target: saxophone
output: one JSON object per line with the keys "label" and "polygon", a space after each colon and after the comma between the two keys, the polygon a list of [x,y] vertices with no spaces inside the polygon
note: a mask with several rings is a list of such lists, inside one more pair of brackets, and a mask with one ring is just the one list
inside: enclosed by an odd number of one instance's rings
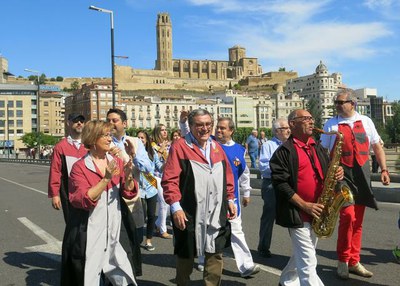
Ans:
{"label": "saxophone", "polygon": [[334,230],[339,212],[344,203],[353,201],[353,196],[350,189],[347,185],[343,185],[337,193],[335,189],[337,182],[335,178],[335,174],[339,166],[342,151],[343,135],[341,132],[325,132],[320,129],[314,128],[314,131],[328,135],[337,135],[337,140],[331,154],[331,159],[325,179],[323,189],[321,195],[318,199],[317,203],[324,205],[324,208],[319,218],[314,218],[312,222],[312,227],[314,231],[319,238],[329,238],[332,234]]}

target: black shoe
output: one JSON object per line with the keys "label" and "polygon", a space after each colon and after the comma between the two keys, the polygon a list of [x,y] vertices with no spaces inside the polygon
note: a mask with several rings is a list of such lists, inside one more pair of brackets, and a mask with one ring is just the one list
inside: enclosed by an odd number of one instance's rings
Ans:
{"label": "black shoe", "polygon": [[266,251],[258,251],[259,255],[262,257],[267,258],[271,258],[272,256],[271,252],[268,250]]}

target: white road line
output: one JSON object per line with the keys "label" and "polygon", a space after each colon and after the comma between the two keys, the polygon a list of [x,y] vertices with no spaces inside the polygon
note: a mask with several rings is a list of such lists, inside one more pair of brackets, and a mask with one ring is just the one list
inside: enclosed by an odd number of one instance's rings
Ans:
{"label": "white road line", "polygon": [[46,244],[28,247],[24,247],[29,251],[36,252],[53,260],[60,261],[61,257],[61,252],[62,242],[58,240],[54,237],[35,224],[25,217],[21,217],[17,219],[36,235],[43,240]]}
{"label": "white road line", "polygon": [[47,193],[33,188],[23,185],[17,182],[6,179],[7,178],[0,177],[0,179],[1,179],[8,182],[19,186],[33,191],[46,195],[47,195]]}

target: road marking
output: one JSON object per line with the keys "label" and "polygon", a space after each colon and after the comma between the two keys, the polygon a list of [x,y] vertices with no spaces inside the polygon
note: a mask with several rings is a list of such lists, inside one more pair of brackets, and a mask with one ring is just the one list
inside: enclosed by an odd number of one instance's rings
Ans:
{"label": "road marking", "polygon": [[[279,270],[275,268],[264,265],[259,264],[261,270],[265,271],[278,276],[281,276],[281,270]],[[233,260],[234,260],[234,258],[231,254],[225,253],[224,252],[224,257],[227,257]]]}
{"label": "road marking", "polygon": [[19,186],[33,191],[46,195],[47,195],[47,193],[33,188],[23,185],[14,181],[12,181],[2,177],[0,177],[0,179],[1,179],[8,182]]}
{"label": "road marking", "polygon": [[54,237],[38,226],[25,217],[21,217],[17,219],[46,243],[45,244],[34,246],[28,247],[24,247],[28,250],[32,252],[36,252],[39,254],[49,258],[58,262],[62,261],[61,260],[61,252],[62,242],[58,240]]}

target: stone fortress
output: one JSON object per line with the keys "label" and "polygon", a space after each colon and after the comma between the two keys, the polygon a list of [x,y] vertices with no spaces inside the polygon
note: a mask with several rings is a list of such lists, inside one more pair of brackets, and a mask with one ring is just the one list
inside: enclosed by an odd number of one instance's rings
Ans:
{"label": "stone fortress", "polygon": [[154,70],[145,70],[137,69],[127,66],[115,66],[116,82],[117,80],[119,90],[175,89],[193,90],[202,91],[207,91],[212,88],[214,90],[225,90],[229,85],[238,83],[240,80],[251,77],[258,78],[262,77],[262,69],[258,62],[257,58],[246,56],[246,49],[237,45],[229,49],[229,60],[204,60],[182,59],[173,59],[173,52],[172,23],[169,13],[159,13],[157,17],[156,32],[157,57]]}

